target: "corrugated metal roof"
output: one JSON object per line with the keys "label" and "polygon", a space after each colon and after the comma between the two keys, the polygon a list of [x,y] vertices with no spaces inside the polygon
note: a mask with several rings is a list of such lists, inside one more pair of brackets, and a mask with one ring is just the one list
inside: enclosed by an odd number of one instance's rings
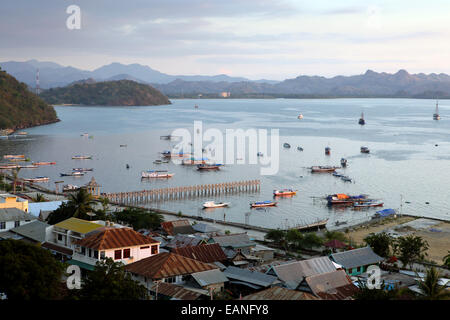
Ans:
{"label": "corrugated metal roof", "polygon": [[20,235],[38,242],[45,242],[46,228],[51,227],[48,224],[37,220],[30,222],[15,228],[11,229],[11,231],[15,233]]}
{"label": "corrugated metal roof", "polygon": [[130,228],[105,228],[99,231],[87,236],[83,239],[73,242],[76,244],[84,247],[93,249],[98,250],[113,249],[117,248],[130,247],[142,245],[153,244],[157,244],[158,242],[150,237],[141,234],[137,232]]}
{"label": "corrugated metal roof", "polygon": [[250,240],[247,234],[246,233],[242,233],[240,234],[236,234],[217,236],[213,236],[211,239],[216,243],[220,244],[220,246],[224,247],[228,247],[239,248],[244,247],[255,246],[256,244]]}
{"label": "corrugated metal roof", "polygon": [[273,288],[266,289],[246,296],[241,299],[243,300],[322,300],[320,298],[308,293],[284,288],[280,287],[271,287]]}
{"label": "corrugated metal roof", "polygon": [[83,234],[89,233],[90,232],[98,228],[103,227],[102,225],[94,223],[84,220],[72,217],[70,218],[56,224],[55,223],[55,227],[58,227],[64,229],[69,230]]}
{"label": "corrugated metal roof", "polygon": [[185,275],[208,270],[217,269],[215,266],[172,253],[160,253],[158,254],[124,266],[126,270],[132,273],[153,279],[160,279],[180,275]]}
{"label": "corrugated metal roof", "polygon": [[219,261],[223,261],[227,260],[227,257],[222,249],[219,244],[215,243],[216,244],[208,244],[197,246],[188,246],[180,248],[174,248],[172,252],[189,258],[198,260],[202,262],[209,263]]}
{"label": "corrugated metal roof", "polygon": [[169,235],[184,234],[188,234],[195,233],[195,231],[192,227],[188,219],[181,219],[179,220],[169,221],[163,222],[162,221],[161,226]]}
{"label": "corrugated metal roof", "polygon": [[[150,289],[151,291],[156,292],[157,289],[158,291],[158,295],[160,294],[180,300],[195,300],[199,298],[202,294],[198,292],[196,292],[186,289],[181,286],[173,284],[162,282],[158,284],[154,284]],[[156,290],[157,285],[158,287]]]}
{"label": "corrugated metal roof", "polygon": [[215,227],[205,223],[197,223],[193,225],[192,226],[192,227],[195,231],[205,233],[211,232],[215,232],[219,231],[219,229]]}
{"label": "corrugated metal roof", "polygon": [[258,285],[258,286],[265,287],[271,286],[273,284],[278,282],[276,277],[255,271],[252,271],[231,266],[223,271],[226,277],[230,279],[233,279]]}
{"label": "corrugated metal roof", "polygon": [[358,289],[352,282],[344,270],[337,270],[337,271],[314,275],[305,278],[305,282],[306,282],[313,293],[323,299],[330,300],[341,300],[346,299],[354,295],[358,290]]}
{"label": "corrugated metal roof", "polygon": [[20,210],[16,208],[1,208],[0,211],[0,222],[17,221],[34,220],[38,219],[36,217],[24,211]]}
{"label": "corrugated metal roof", "polygon": [[295,289],[299,283],[306,277],[319,274],[335,271],[337,269],[332,262],[328,257],[320,257],[288,263],[277,265],[272,266],[271,268],[275,273],[279,279],[287,284],[289,288]]}
{"label": "corrugated metal roof", "polygon": [[213,284],[223,283],[228,281],[228,278],[218,269],[212,269],[214,270],[202,271],[204,272],[193,273],[192,276],[199,285],[203,287],[206,286]]}
{"label": "corrugated metal roof", "polygon": [[184,235],[178,234],[167,244],[166,245],[167,248],[180,248],[188,246],[197,246],[201,244],[204,239],[190,235]]}
{"label": "corrugated metal roof", "polygon": [[373,252],[371,248],[368,245],[367,247],[350,250],[342,252],[336,253],[331,254],[332,259],[337,263],[342,265],[345,269],[358,267],[372,264],[380,262],[384,260],[384,259]]}

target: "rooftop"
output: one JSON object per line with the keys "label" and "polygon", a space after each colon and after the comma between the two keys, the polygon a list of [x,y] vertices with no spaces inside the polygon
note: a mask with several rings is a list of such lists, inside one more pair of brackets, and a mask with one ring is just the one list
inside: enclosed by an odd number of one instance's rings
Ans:
{"label": "rooftop", "polygon": [[10,230],[11,231],[22,236],[40,243],[45,242],[46,229],[51,226],[49,224],[36,220],[31,222],[17,227]]}
{"label": "rooftop", "polygon": [[369,265],[383,261],[384,259],[373,252],[369,246],[365,247],[332,254],[330,256],[335,262],[341,265],[346,269]]}
{"label": "rooftop", "polygon": [[173,248],[172,252],[189,258],[201,261],[201,262],[210,263],[218,261],[223,261],[227,260],[227,257],[222,249],[219,244],[208,244],[196,246],[188,246],[180,248]]}
{"label": "rooftop", "polygon": [[172,253],[159,253],[159,254],[152,256],[130,264],[126,265],[125,268],[129,272],[149,278],[154,279],[160,279],[180,275],[185,275],[208,270],[217,269],[217,267],[192,259]]}
{"label": "rooftop", "polygon": [[72,217],[56,224],[53,226],[60,228],[84,234],[88,233],[103,226],[89,221],[76,218]]}
{"label": "rooftop", "polygon": [[311,294],[294,290],[284,288],[280,287],[272,287],[246,296],[241,299],[244,300],[321,300],[321,299]]}
{"label": "rooftop", "polygon": [[344,270],[337,270],[337,271],[314,275],[309,277],[306,277],[305,280],[312,292],[323,299],[328,300],[344,300],[349,298],[355,294],[359,290],[352,282]]}
{"label": "rooftop", "polygon": [[36,220],[36,217],[28,213],[23,211],[16,208],[0,208],[0,222],[17,221]]}
{"label": "rooftop", "polygon": [[214,270],[210,270],[201,272],[193,273],[192,276],[198,284],[202,287],[207,286],[213,284],[223,283],[228,281],[228,278],[218,269],[212,269]]}
{"label": "rooftop", "polygon": [[103,250],[127,247],[139,246],[149,244],[157,244],[160,243],[150,237],[141,234],[137,232],[130,228],[110,228],[106,227],[101,230],[96,230],[83,239],[73,242],[76,244],[84,247],[89,248],[96,250]]}
{"label": "rooftop", "polygon": [[196,292],[186,289],[183,287],[178,285],[162,282],[158,284],[154,284],[150,289],[151,291],[156,292],[156,287],[158,286],[157,291],[158,289],[158,295],[160,294],[166,296],[171,297],[175,300],[195,300],[199,298],[202,294],[198,292]]}
{"label": "rooftop", "polygon": [[213,243],[217,243],[222,247],[232,247],[237,248],[255,246],[256,244],[252,241],[250,239],[246,233],[238,233],[240,234],[235,234],[216,236],[211,237],[211,239],[215,242]]}
{"label": "rooftop", "polygon": [[247,269],[243,269],[236,267],[230,266],[223,271],[227,278],[241,281],[256,285],[262,287],[267,287],[272,285],[278,282],[277,277],[269,275],[255,271],[251,271]]}

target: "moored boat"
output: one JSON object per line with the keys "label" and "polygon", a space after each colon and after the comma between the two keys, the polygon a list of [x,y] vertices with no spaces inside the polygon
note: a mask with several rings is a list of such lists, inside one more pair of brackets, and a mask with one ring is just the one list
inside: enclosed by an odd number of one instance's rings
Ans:
{"label": "moored boat", "polygon": [[63,187],[63,191],[66,192],[76,191],[80,189],[81,188],[75,185],[67,184],[69,185],[64,185]]}
{"label": "moored boat", "polygon": [[37,166],[50,165],[54,165],[57,163],[55,162],[33,162],[32,164]]}
{"label": "moored boat", "polygon": [[5,159],[20,158],[25,158],[25,155],[4,155],[3,158]]}
{"label": "moored boat", "polygon": [[197,159],[192,157],[191,158],[182,160],[182,165],[202,165],[206,164],[206,163],[208,159],[206,158],[201,158]]}
{"label": "moored boat", "polygon": [[73,156],[72,159],[82,160],[91,159],[92,159],[92,156],[87,156],[79,155],[75,155],[77,156]]}
{"label": "moored boat", "polygon": [[203,208],[211,208],[226,207],[230,204],[228,203],[220,202],[216,203],[213,201],[208,201],[204,203],[203,204]]}
{"label": "moored boat", "polygon": [[75,172],[83,172],[92,171],[95,169],[91,168],[73,168],[72,170]]}
{"label": "moored boat", "polygon": [[438,107],[438,101],[436,101],[436,109],[434,114],[433,115],[433,120],[440,120],[440,117]]}
{"label": "moored boat", "polygon": [[299,119],[303,119],[303,115],[301,114],[299,114],[297,118]]}
{"label": "moored boat", "polygon": [[327,223],[329,219],[323,219],[325,220],[320,220],[316,222],[310,224],[298,226],[297,226],[293,228],[303,232],[317,230],[325,228]]}
{"label": "moored boat", "polygon": [[0,165],[0,169],[3,170],[10,170],[15,169],[20,167],[20,165],[10,164],[6,164],[8,165]]}
{"label": "moored boat", "polygon": [[183,158],[188,156],[189,154],[181,152],[177,153],[173,153],[170,151],[165,151],[161,153],[164,158]]}
{"label": "moored boat", "polygon": [[325,150],[325,155],[330,155],[331,153],[331,148],[330,147],[326,147]]}
{"label": "moored boat", "polygon": [[360,148],[360,152],[363,153],[370,153],[370,151],[368,147],[363,146]]}
{"label": "moored boat", "polygon": [[258,157],[262,157],[263,155],[263,153],[262,152],[258,152],[257,155]]}
{"label": "moored boat", "polygon": [[145,171],[141,172],[141,178],[169,178],[173,176],[175,174],[167,173],[160,173],[163,172],[168,172],[166,171],[155,171],[151,170],[149,171]]}
{"label": "moored boat", "polygon": [[77,177],[80,176],[84,176],[85,173],[83,172],[77,171],[73,171],[75,172],[67,173],[60,173],[60,176],[73,176]]}
{"label": "moored boat", "polygon": [[220,170],[220,165],[201,164],[197,165],[197,170]]}
{"label": "moored boat", "polygon": [[329,173],[336,172],[334,171],[340,167],[324,166],[312,166],[311,168],[311,172],[314,173]]}
{"label": "moored boat", "polygon": [[18,168],[23,169],[34,169],[39,167],[36,165],[25,165],[23,166],[19,165]]}
{"label": "moored boat", "polygon": [[356,202],[364,202],[369,201],[368,196],[366,195],[349,196],[349,195],[340,193],[342,194],[338,194],[328,195],[326,198],[328,205],[352,205]]}
{"label": "moored boat", "polygon": [[283,146],[285,148],[290,148],[291,147],[289,143],[284,143]]}
{"label": "moored boat", "polygon": [[364,113],[362,111],[361,117],[358,122],[360,125],[365,125]]}
{"label": "moored boat", "polygon": [[354,205],[353,205],[355,209],[365,208],[376,207],[381,207],[385,204],[381,201],[373,200],[369,201],[363,202],[355,202]]}
{"label": "moored boat", "polygon": [[299,151],[304,151],[304,149],[302,147],[298,146],[297,149]]}
{"label": "moored boat", "polygon": [[253,208],[260,207],[267,207],[276,206],[277,204],[277,202],[269,201],[262,201],[260,202],[254,202],[249,205]]}
{"label": "moored boat", "polygon": [[22,180],[29,182],[44,182],[49,181],[49,177],[39,176],[40,177],[30,178],[25,178]]}
{"label": "moored boat", "polygon": [[341,158],[340,162],[342,167],[346,167],[347,165],[347,159],[343,158]]}
{"label": "moored boat", "polygon": [[281,190],[274,190],[273,193],[274,196],[286,196],[295,195],[296,193],[296,191],[291,189],[283,189]]}

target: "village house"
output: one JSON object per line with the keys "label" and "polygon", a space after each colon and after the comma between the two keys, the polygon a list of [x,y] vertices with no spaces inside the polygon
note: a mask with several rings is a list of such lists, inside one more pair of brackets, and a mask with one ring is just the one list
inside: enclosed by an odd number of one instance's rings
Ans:
{"label": "village house", "polygon": [[17,227],[10,230],[10,232],[14,233],[21,237],[21,241],[22,240],[33,243],[40,244],[44,243],[46,238],[49,234],[51,229],[51,225],[38,220],[33,220],[33,221],[22,225]]}
{"label": "village house", "polygon": [[192,273],[190,281],[187,281],[186,284],[195,288],[196,287],[203,289],[207,291],[211,294],[223,291],[224,290],[225,282],[228,282],[228,278],[224,274],[223,272],[218,269],[209,270],[195,273]]}
{"label": "village house", "polygon": [[223,263],[227,261],[227,257],[222,249],[219,244],[205,244],[198,246],[187,246],[179,248],[175,248],[171,251],[174,253],[180,255],[206,263],[212,263],[216,265],[220,268],[224,268]]}
{"label": "village house", "polygon": [[267,288],[278,285],[280,285],[280,281],[274,276],[262,273],[256,271],[252,271],[232,266],[228,266],[223,272],[225,276],[229,279],[229,284],[228,288],[235,294],[239,294],[246,295]]}
{"label": "village house", "polygon": [[178,220],[162,222],[161,227],[168,235],[173,236],[177,235],[178,234],[191,234],[195,233],[195,231],[188,220],[186,219],[182,219]]}
{"label": "village house", "polygon": [[172,253],[164,252],[127,265],[125,266],[125,270],[131,274],[133,279],[139,282],[149,290],[155,283],[163,282],[182,285],[191,278],[189,277],[194,273],[216,269],[219,269],[217,267],[203,262]]}
{"label": "village house", "polygon": [[318,274],[306,277],[304,279],[298,286],[296,289],[302,291],[313,294],[325,300],[351,300],[353,295],[357,293],[359,289],[354,285],[349,277],[344,270],[336,270],[336,271]]}
{"label": "village house", "polygon": [[250,239],[246,233],[241,233],[237,234],[221,235],[216,236],[212,236],[208,241],[208,243],[218,243],[223,249],[230,248],[237,252],[241,252],[245,254],[251,254],[251,248],[254,248],[256,245],[256,243],[250,240]]}
{"label": "village house", "polygon": [[168,250],[172,250],[176,248],[180,248],[188,246],[197,246],[202,245],[207,243],[207,239],[203,238],[204,237],[196,236],[191,234],[187,235],[182,234],[178,234],[170,240],[165,246]]}
{"label": "village house", "polygon": [[74,252],[72,258],[68,263],[77,265],[92,270],[96,263],[110,257],[116,262],[120,262],[126,265],[159,254],[159,242],[147,236],[142,235],[130,228],[123,228],[105,227],[107,228],[98,229],[91,232],[82,239],[74,241]]}
{"label": "village house", "polygon": [[9,208],[0,208],[0,232],[4,232],[14,228],[31,222],[37,219],[37,218],[22,210],[13,207]]}
{"label": "village house", "polygon": [[364,273],[369,265],[377,265],[384,260],[383,258],[374,253],[370,246],[365,247],[342,252],[334,253],[330,255],[330,259],[342,266],[349,276],[350,275],[355,276]]}
{"label": "village house", "polygon": [[26,200],[11,194],[0,194],[0,209],[6,209],[15,208],[25,212],[28,212],[28,200]]}

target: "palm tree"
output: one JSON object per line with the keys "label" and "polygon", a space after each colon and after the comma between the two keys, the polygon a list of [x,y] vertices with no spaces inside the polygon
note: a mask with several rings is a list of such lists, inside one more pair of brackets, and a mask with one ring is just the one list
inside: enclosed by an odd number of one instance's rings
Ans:
{"label": "palm tree", "polygon": [[450,292],[445,285],[439,285],[438,280],[439,282],[440,272],[433,267],[432,267],[426,271],[426,275],[424,279],[418,281],[418,286],[423,299],[428,300],[446,300],[450,298]]}
{"label": "palm tree", "polygon": [[76,194],[72,194],[70,195],[69,202],[74,209],[74,212],[73,217],[84,219],[88,214],[87,213],[93,210],[92,206],[96,203],[93,199],[91,194],[90,194],[83,188],[81,188]]}
{"label": "palm tree", "polygon": [[448,251],[448,253],[443,259],[444,265],[450,268],[450,251]]}
{"label": "palm tree", "polygon": [[33,199],[35,203],[36,202],[45,202],[46,200],[46,199],[43,194],[39,193],[37,193],[35,198]]}
{"label": "palm tree", "polygon": [[14,179],[13,186],[13,192],[15,195],[16,191],[16,186],[18,175],[19,172],[21,168],[20,167],[16,167],[18,168],[13,169],[12,173],[13,175],[13,181]]}

